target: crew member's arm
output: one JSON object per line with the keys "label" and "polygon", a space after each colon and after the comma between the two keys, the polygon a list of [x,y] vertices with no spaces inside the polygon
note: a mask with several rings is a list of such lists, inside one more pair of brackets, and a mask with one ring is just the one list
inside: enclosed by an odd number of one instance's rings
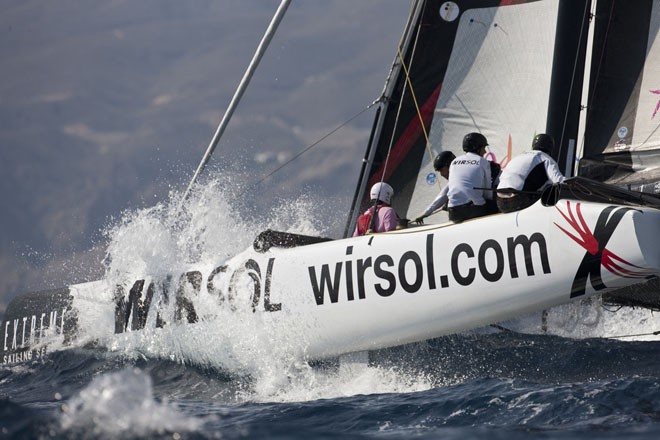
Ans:
{"label": "crew member's arm", "polygon": [[544,154],[543,160],[547,175],[549,180],[553,183],[561,183],[566,179],[559,169],[557,162],[549,156]]}
{"label": "crew member's arm", "polygon": [[426,209],[422,215],[414,219],[412,222],[423,223],[423,219],[429,216],[441,208],[445,209],[448,201],[448,190],[449,188],[447,184],[433,201]]}

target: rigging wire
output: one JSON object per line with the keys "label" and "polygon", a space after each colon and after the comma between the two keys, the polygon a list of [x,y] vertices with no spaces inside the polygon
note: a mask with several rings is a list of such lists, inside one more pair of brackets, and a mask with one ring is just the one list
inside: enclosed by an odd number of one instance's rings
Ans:
{"label": "rigging wire", "polygon": [[[404,86],[402,92],[393,127],[382,173],[380,181],[383,182],[386,172],[388,168],[389,160],[395,136],[396,128],[398,124],[401,113],[403,103],[405,100],[406,90],[409,90],[413,98],[413,100],[427,143],[427,147],[429,144],[428,138],[426,131],[416,99],[406,64],[405,63],[401,50],[401,41],[397,47],[397,54],[405,75],[407,87]],[[414,45],[413,43],[410,59],[410,66],[412,67],[415,58],[416,50],[421,28],[421,17],[420,19],[417,28]]]}
{"label": "rigging wire", "polygon": [[[396,129],[398,123],[407,89],[404,85],[399,103],[390,139],[381,177],[380,182],[383,182],[388,166],[390,155],[394,141]],[[405,63],[401,54],[401,41],[397,46],[397,53],[402,67],[406,73],[407,80],[409,79]],[[418,27],[411,55],[411,66],[415,53],[420,29],[419,25]],[[413,92],[411,86],[409,91]],[[420,24],[421,26],[421,19]]]}
{"label": "rigging wire", "polygon": [[[385,97],[388,93],[388,86],[390,83],[395,70],[397,56],[395,58],[388,74],[380,97],[378,102],[386,102],[389,97]],[[401,47],[404,43],[408,28],[410,23],[414,16],[416,0],[411,0],[408,22],[404,31],[401,35],[398,42],[397,47]]]}
{"label": "rigging wire", "polygon": [[239,195],[239,197],[243,195],[247,192],[266,180],[297,159],[318,145],[323,141],[370,109],[375,105],[380,102],[380,99],[374,101],[366,107],[344,122],[340,124],[317,140],[296,154],[290,159],[260,179],[245,190]]}
{"label": "rigging wire", "polygon": [[[408,70],[403,59],[401,51],[399,46],[398,51],[399,57],[401,60],[402,67],[404,71],[416,111],[423,133],[424,137],[426,141],[426,149],[432,162],[433,159],[433,154],[431,150],[431,146],[428,134],[421,113],[420,109]],[[419,36],[418,32],[417,39]]]}
{"label": "rigging wire", "polygon": [[[401,113],[403,103],[405,99],[407,88],[404,83],[396,114],[385,160],[380,178],[380,184],[384,181],[388,166],[396,131]],[[403,35],[401,40],[397,46],[397,53],[402,67],[406,73],[406,78],[409,80],[404,60],[401,54],[401,47],[403,40]],[[421,26],[421,18],[420,23],[417,29],[417,31],[411,54],[411,65],[414,58]],[[370,223],[368,228],[367,233],[373,232],[376,222],[376,215],[372,215]],[[373,212],[376,213],[378,202],[378,197],[372,202]],[[411,94],[413,92],[412,87],[410,87]]]}
{"label": "rigging wire", "polygon": [[582,24],[580,30],[580,34],[578,40],[580,43],[577,48],[576,51],[571,78],[566,106],[564,114],[564,120],[562,126],[562,130],[560,140],[560,150],[559,155],[561,156],[562,151],[564,146],[564,138],[566,130],[566,127],[568,120],[569,109],[574,87],[574,85],[577,73],[577,67],[580,60],[579,51],[580,53],[580,46],[584,37],[585,19],[589,11],[588,6],[588,2],[585,2]]}
{"label": "rigging wire", "polygon": [[241,80],[224,115],[213,136],[202,159],[182,197],[178,207],[177,212],[182,212],[185,203],[195,183],[206,167],[222,136],[242,98],[242,97],[269,45],[272,40],[279,25],[283,19],[291,0],[282,0],[279,6],[258,46],[256,51]]}
{"label": "rigging wire", "polygon": [[[358,216],[360,213],[360,205],[365,193],[367,184],[372,176],[374,160],[381,140],[382,130],[383,125],[386,114],[389,110],[390,99],[398,81],[393,81],[393,77],[399,75],[400,65],[396,55],[386,79],[381,95],[379,99],[380,107],[376,114],[376,118],[364,158],[362,159],[363,163],[357,190],[354,197],[351,211],[344,235],[347,236],[352,228],[356,225]],[[407,23],[403,32],[400,37],[397,47],[407,45],[414,30],[414,24],[422,10],[424,5],[417,0],[411,0]],[[396,126],[400,112],[400,107],[396,114],[394,128]],[[373,216],[369,229],[373,229]],[[391,149],[391,142],[386,159],[389,157],[389,152]],[[383,172],[387,170],[385,162]],[[381,184],[384,178],[384,173],[381,177]],[[375,211],[377,203],[373,205]]]}
{"label": "rigging wire", "polygon": [[[396,128],[399,124],[399,116],[401,116],[401,110],[403,107],[403,102],[406,95],[406,91],[407,87],[404,85],[399,102],[399,106],[396,111],[396,116],[394,119],[394,123],[391,136],[390,137],[390,142],[387,148],[387,153],[385,156],[385,162],[383,165],[383,171],[380,176],[380,183],[384,182],[390,160],[390,155],[392,152],[392,145],[394,145],[394,136],[396,132]],[[372,204],[374,214],[371,216],[371,220],[367,229],[368,234],[374,231],[376,224],[376,215],[375,215],[378,205],[378,197],[376,197]],[[406,66],[401,55],[401,45],[400,42],[397,46],[397,51],[401,65],[406,72]],[[415,38],[415,43],[413,46],[413,50],[410,59],[412,61],[417,43],[417,38]],[[417,28],[417,35],[419,35],[419,28]]]}
{"label": "rigging wire", "polygon": [[[430,140],[422,117],[421,112],[407,67],[406,66],[399,46],[398,48],[398,55],[401,61],[402,67],[405,73],[406,79],[413,101],[423,134],[426,142],[425,146],[428,153],[431,164],[433,164],[433,159],[434,159]],[[438,179],[436,173],[436,182],[440,188],[440,180]],[[416,36],[415,47],[419,36],[419,31]],[[434,168],[434,175],[436,172]]]}
{"label": "rigging wire", "polygon": [[[598,79],[603,65],[608,38],[610,30],[610,27],[612,23],[613,11],[616,2],[612,2],[610,12],[609,11],[608,23],[606,27],[605,34],[603,40],[603,44],[599,58],[598,67],[596,71],[595,79]],[[596,89],[598,82],[596,81],[591,95],[591,99],[588,104],[588,108],[591,106],[596,95]],[[597,18],[597,16],[594,16],[594,23]]]}
{"label": "rigging wire", "polygon": [[[608,22],[605,31],[602,48],[598,57],[598,65],[595,74],[593,84],[593,89],[590,94],[590,98],[584,111],[589,111],[597,94],[596,92],[598,85],[598,81],[604,61],[608,38],[610,31],[610,27],[612,23],[613,11],[616,4],[612,1],[608,17]],[[584,152],[586,133],[586,126],[589,121],[587,117],[585,117],[585,128],[581,141],[580,139],[582,152]],[[594,29],[598,18],[596,7],[595,4],[592,17]],[[582,36],[581,34],[580,39],[581,41]],[[562,132],[562,139],[563,137],[563,130]]]}
{"label": "rigging wire", "polygon": [[[384,180],[389,160],[392,147],[394,140],[394,136],[395,130],[393,128],[388,148],[387,154],[385,158],[385,162],[383,166],[383,170],[380,179],[381,184]],[[374,231],[377,216],[375,215],[376,213],[378,202],[378,198],[375,198],[372,204],[374,214],[371,217],[370,223],[366,233],[370,233]],[[395,128],[397,127],[399,118],[405,94],[405,87],[404,87],[397,111],[394,123]]]}

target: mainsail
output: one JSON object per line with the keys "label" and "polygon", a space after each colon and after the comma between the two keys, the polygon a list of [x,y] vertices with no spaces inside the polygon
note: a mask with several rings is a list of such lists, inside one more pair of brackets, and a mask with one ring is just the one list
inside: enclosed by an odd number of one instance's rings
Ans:
{"label": "mainsail", "polygon": [[356,194],[353,214],[346,229],[349,233],[358,211],[365,207],[365,188],[382,179],[394,187],[396,196],[394,205],[400,216],[411,218],[418,216],[446,183],[432,171],[433,156],[446,149],[460,155],[462,137],[468,132],[479,131],[490,140],[487,158],[505,167],[511,157],[529,148],[533,135],[548,131],[558,140],[575,143],[577,124],[566,124],[569,99],[579,111],[579,96],[573,90],[581,85],[581,76],[575,73],[585,52],[582,34],[589,2],[552,0],[484,1],[467,0],[450,2],[428,0],[417,3],[402,41],[405,45],[395,60],[394,74],[386,90],[376,126],[383,129],[374,135],[365,159],[368,166],[362,176]]}

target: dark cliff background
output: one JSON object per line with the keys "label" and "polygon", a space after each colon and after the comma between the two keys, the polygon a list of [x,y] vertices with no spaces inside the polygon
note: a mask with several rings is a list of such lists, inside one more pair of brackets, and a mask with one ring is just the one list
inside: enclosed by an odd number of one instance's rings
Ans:
{"label": "dark cliff background", "polygon": [[[105,245],[101,231],[124,211],[151,206],[167,199],[169,191],[183,190],[191,178],[279,2],[231,0],[121,0],[99,1],[63,0],[55,2],[1,0],[0,5],[0,183],[0,314],[15,295],[93,279],[100,275]],[[398,0],[294,0],[210,164],[217,173],[226,170],[255,179],[261,178],[379,97],[411,4]],[[337,212],[348,208],[374,113],[369,111],[272,177],[250,202],[266,210],[269,200],[294,197],[306,191],[336,205]],[[343,226],[344,216],[335,222]]]}

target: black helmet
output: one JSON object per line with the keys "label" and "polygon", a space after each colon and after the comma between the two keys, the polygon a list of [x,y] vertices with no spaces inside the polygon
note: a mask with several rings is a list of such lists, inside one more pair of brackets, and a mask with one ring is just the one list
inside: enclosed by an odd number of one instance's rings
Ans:
{"label": "black helmet", "polygon": [[554,140],[552,136],[547,134],[539,134],[535,136],[535,137],[532,143],[532,149],[541,151],[547,154],[551,154],[554,149]]}
{"label": "black helmet", "polygon": [[442,168],[451,164],[451,162],[457,157],[450,151],[444,151],[439,154],[435,157],[433,164],[434,170],[438,171]]}
{"label": "black helmet", "polygon": [[481,133],[473,132],[467,134],[463,139],[463,143],[462,145],[463,151],[468,152],[478,153],[479,149],[488,145],[487,139]]}

